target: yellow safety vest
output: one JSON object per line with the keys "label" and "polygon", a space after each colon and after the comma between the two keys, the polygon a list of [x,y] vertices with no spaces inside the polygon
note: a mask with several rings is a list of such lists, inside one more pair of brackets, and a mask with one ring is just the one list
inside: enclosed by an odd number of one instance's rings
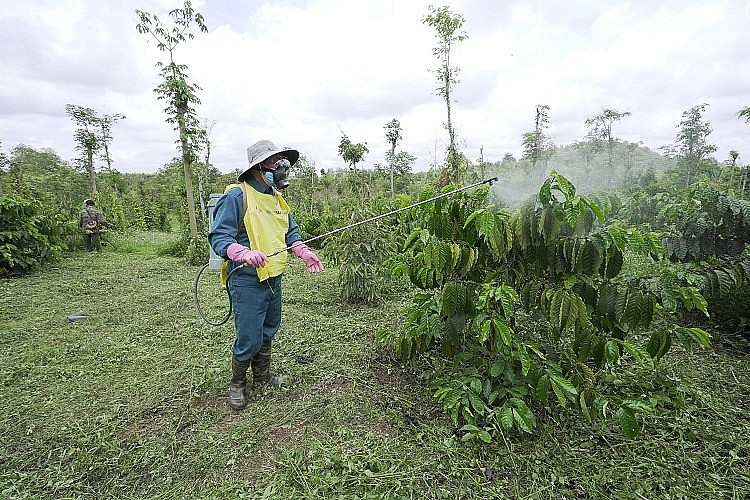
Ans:
{"label": "yellow safety vest", "polygon": [[[243,222],[249,238],[249,245],[251,249],[260,251],[267,255],[286,249],[286,235],[289,229],[289,216],[290,208],[281,195],[276,189],[272,195],[259,192],[245,182],[241,182],[239,186],[243,192],[243,201],[244,211]],[[270,277],[281,275],[287,267],[287,252],[283,251],[270,257],[265,266],[255,268],[260,281],[266,280]],[[221,283],[226,287],[227,261],[222,268]]]}

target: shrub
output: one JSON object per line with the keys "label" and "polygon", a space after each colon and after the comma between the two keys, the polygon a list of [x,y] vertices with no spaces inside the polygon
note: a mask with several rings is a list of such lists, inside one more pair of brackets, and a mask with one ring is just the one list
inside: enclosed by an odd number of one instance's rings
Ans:
{"label": "shrub", "polygon": [[[707,303],[694,286],[620,277],[626,251],[659,260],[664,253],[659,235],[605,223],[605,214],[595,201],[579,194],[568,180],[553,171],[535,199],[513,211],[486,206],[487,188],[421,207],[421,220],[404,243],[404,251],[393,266],[421,290],[415,297],[402,332],[380,332],[380,339],[393,341],[398,355],[407,360],[430,354],[438,368],[432,382],[435,396],[467,439],[491,440],[493,435],[514,429],[531,433],[536,424],[535,408],[559,406],[577,409],[588,421],[616,413],[625,436],[632,437],[640,432],[637,413],[651,410],[656,400],[640,393],[622,394],[618,387],[625,376],[640,370],[650,372],[676,339],[686,345],[708,345],[709,335],[698,328],[683,328],[666,319],[678,306],[707,312]],[[664,312],[661,327],[652,329],[653,318]]]}
{"label": "shrub", "polygon": [[71,234],[69,221],[63,214],[45,213],[40,202],[15,196],[0,197],[0,274],[6,275],[27,273],[44,264],[57,260],[66,248],[66,236]]}

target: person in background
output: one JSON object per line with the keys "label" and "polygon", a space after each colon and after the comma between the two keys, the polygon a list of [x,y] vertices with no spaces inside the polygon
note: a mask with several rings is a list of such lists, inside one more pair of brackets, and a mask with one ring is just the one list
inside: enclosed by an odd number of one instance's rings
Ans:
{"label": "person in background", "polygon": [[95,207],[95,202],[91,199],[86,199],[83,203],[83,209],[80,211],[78,225],[79,229],[82,233],[84,242],[85,249],[90,252],[94,250],[100,253],[102,249],[101,242],[101,227],[113,228],[115,226],[108,222],[101,213]]}
{"label": "person in background", "polygon": [[289,168],[299,159],[299,152],[292,149],[279,149],[270,140],[262,140],[247,148],[249,168],[238,176],[238,186],[228,189],[215,205],[213,223],[208,236],[210,244],[216,254],[228,260],[226,272],[231,274],[227,283],[235,316],[235,337],[231,352],[232,377],[230,382],[228,403],[232,409],[241,410],[247,406],[247,371],[251,367],[253,377],[252,388],[256,389],[263,385],[276,386],[286,382],[287,377],[270,373],[272,343],[280,327],[282,303],[282,276],[287,266],[287,248],[303,261],[309,272],[316,273],[323,270],[323,264],[312,250],[302,242],[298,226],[279,190],[289,185],[286,175]]}

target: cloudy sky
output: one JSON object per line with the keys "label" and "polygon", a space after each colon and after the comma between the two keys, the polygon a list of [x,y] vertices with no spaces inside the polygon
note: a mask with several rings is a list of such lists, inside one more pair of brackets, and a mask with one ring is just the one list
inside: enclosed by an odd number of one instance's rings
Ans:
{"label": "cloudy sky", "polygon": [[[737,118],[738,111],[750,103],[750,2],[735,0],[636,0],[632,1],[578,0],[501,1],[497,0],[424,1],[420,0],[193,0],[210,30],[176,49],[176,62],[187,64],[190,80],[200,86],[198,116],[212,125],[212,162],[222,173],[246,166],[246,146],[263,138],[298,149],[322,169],[344,166],[336,151],[343,131],[354,142],[366,142],[370,151],[363,160],[367,166],[383,162],[387,145],[383,126],[395,117],[401,122],[403,139],[399,147],[417,157],[415,169],[424,169],[444,154],[447,141],[445,104],[435,94],[435,31],[421,22],[430,5],[447,5],[466,19],[464,30],[470,38],[455,45],[451,61],[461,69],[451,114],[464,152],[472,160],[498,161],[508,152],[520,158],[522,133],[532,130],[536,104],[549,104],[549,135],[561,146],[585,137],[585,119],[607,108],[633,113],[615,127],[617,137],[653,148],[674,143],[682,112],[702,103],[710,105],[703,117],[714,127],[710,139],[718,148],[716,159],[725,160],[731,149],[739,150],[741,163],[750,163],[750,125]],[[182,5],[179,0],[0,0],[0,139],[4,153],[21,143],[37,148],[51,148],[68,161],[76,156],[73,139],[74,124],[65,114],[66,103],[89,107],[101,114],[123,113],[127,118],[114,126],[111,149],[115,168],[122,172],[155,172],[176,155],[176,134],[165,121],[164,106],[153,91],[160,81],[155,63],[164,58],[152,40],[136,31],[136,8],[168,20],[167,11]]]}

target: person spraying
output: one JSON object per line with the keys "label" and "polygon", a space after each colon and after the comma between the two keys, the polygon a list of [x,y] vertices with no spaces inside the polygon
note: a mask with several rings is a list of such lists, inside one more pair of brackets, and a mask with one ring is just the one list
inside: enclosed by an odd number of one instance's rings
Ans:
{"label": "person spraying", "polygon": [[265,385],[276,386],[286,382],[287,377],[273,374],[270,369],[272,345],[281,323],[282,295],[282,277],[288,263],[288,252],[278,249],[288,249],[303,261],[308,271],[316,274],[325,268],[317,256],[302,240],[298,225],[292,216],[290,208],[279,191],[289,186],[287,171],[299,158],[299,152],[292,149],[279,149],[270,140],[262,140],[247,148],[249,168],[238,176],[238,185],[226,191],[216,203],[213,222],[208,238],[214,252],[227,260],[228,290],[235,315],[235,337],[232,347],[232,376],[230,381],[228,405],[238,411],[247,407],[247,371],[252,370],[252,389]]}

